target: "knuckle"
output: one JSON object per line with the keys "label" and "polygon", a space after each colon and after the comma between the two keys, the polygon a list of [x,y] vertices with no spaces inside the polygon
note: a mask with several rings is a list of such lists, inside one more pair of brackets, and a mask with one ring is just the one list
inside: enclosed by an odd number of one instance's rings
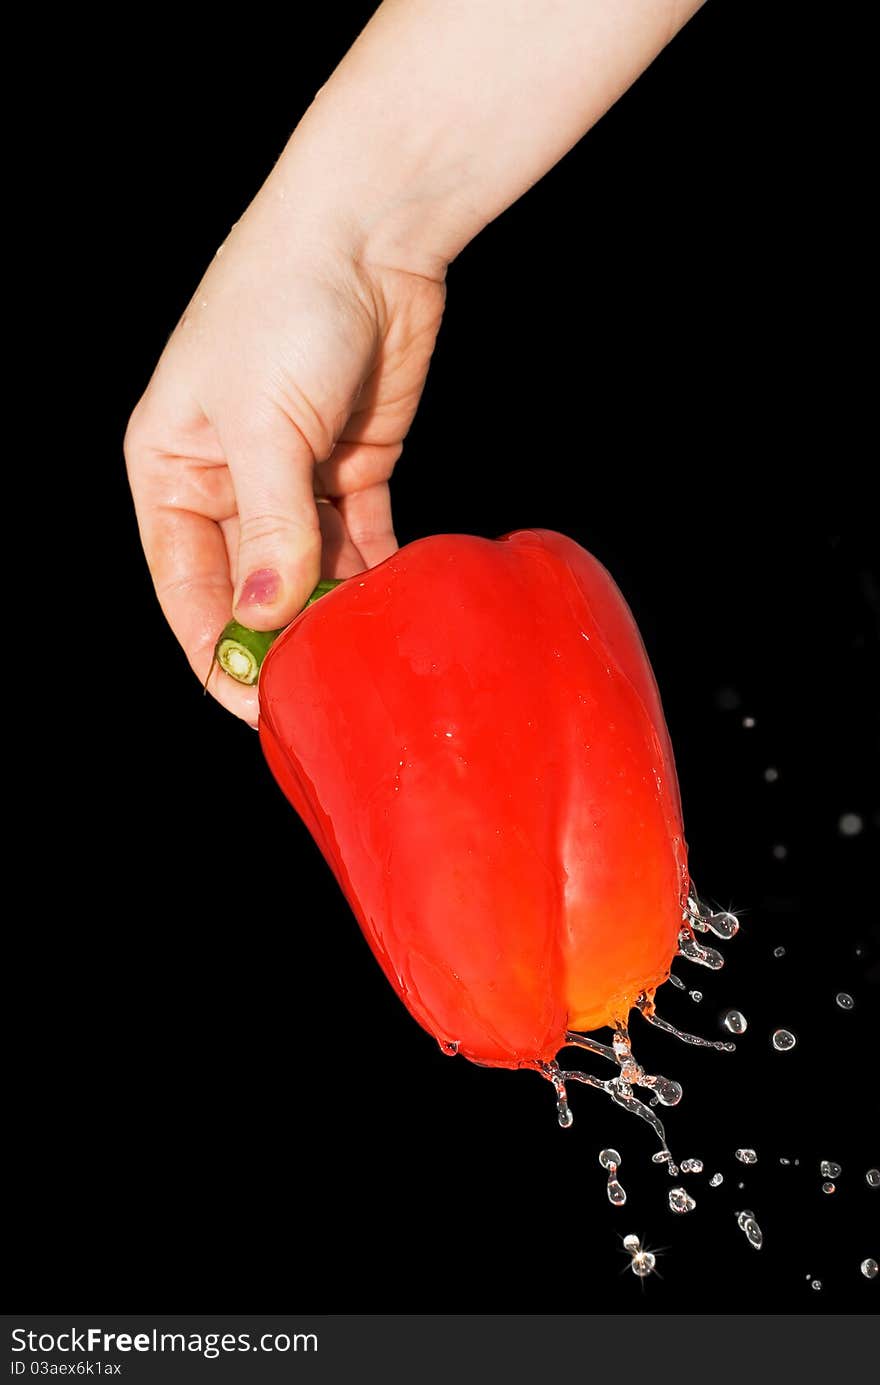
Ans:
{"label": "knuckle", "polygon": [[239,543],[241,547],[262,543],[268,540],[294,540],[300,547],[307,546],[314,542],[319,542],[320,536],[317,512],[295,516],[281,512],[263,511],[258,513],[240,516]]}
{"label": "knuckle", "polygon": [[219,575],[215,576],[189,574],[187,575],[161,580],[156,583],[156,594],[161,604],[183,598],[190,600],[194,598],[211,597],[218,592],[227,597],[229,590],[229,581],[228,576]]}

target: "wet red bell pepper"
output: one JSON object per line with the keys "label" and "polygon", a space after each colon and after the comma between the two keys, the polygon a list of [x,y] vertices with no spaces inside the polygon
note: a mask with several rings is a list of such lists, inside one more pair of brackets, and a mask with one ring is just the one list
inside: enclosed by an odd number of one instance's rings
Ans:
{"label": "wet red bell pepper", "polygon": [[413,1016],[446,1048],[486,1065],[514,1067],[550,1061],[565,1042],[566,1030],[589,1031],[624,1019],[639,993],[659,985],[669,973],[687,900],[688,874],[675,767],[657,688],[633,617],[608,572],[576,543],[554,532],[527,529],[494,541],[468,536],[437,536],[414,542],[371,571],[348,580],[301,614],[269,650],[260,675],[260,736],[269,766],[326,857],[386,975]]}

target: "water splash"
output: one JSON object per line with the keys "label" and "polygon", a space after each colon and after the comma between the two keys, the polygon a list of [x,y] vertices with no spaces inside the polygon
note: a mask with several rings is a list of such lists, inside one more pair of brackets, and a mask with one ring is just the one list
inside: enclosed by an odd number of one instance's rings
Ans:
{"label": "water splash", "polygon": [[[639,1118],[652,1128],[661,1146],[658,1162],[666,1162],[671,1175],[678,1175],[678,1170],[667,1144],[664,1126],[652,1107],[677,1105],[683,1094],[679,1083],[662,1075],[647,1073],[634,1056],[627,1024],[622,1017],[614,1024],[611,1044],[604,1043],[588,1034],[566,1031],[565,1046],[576,1047],[613,1064],[618,1071],[607,1079],[582,1070],[562,1068],[557,1060],[536,1062],[533,1066],[555,1089],[558,1122],[563,1129],[571,1128],[574,1119],[569,1105],[567,1085],[574,1082],[601,1090],[616,1104]],[[722,954],[697,942],[693,931],[712,932],[722,938],[731,938],[739,931],[739,920],[731,911],[712,910],[701,904],[692,888],[682,912],[682,922],[678,939],[678,955],[714,970],[723,966]],[[710,1040],[682,1031],[656,1014],[653,988],[639,993],[634,1006],[646,1022],[690,1045],[726,1052],[734,1051],[736,1046],[732,1042]],[[609,1199],[622,1206],[627,1195],[618,1183],[613,1196],[609,1182]],[[634,1088],[646,1089],[650,1094],[648,1104],[634,1095]],[[681,979],[670,974],[671,983],[679,989],[687,989]],[[692,1171],[702,1167],[701,1162],[691,1160]],[[693,999],[702,999],[702,992],[692,991]]]}
{"label": "water splash", "polygon": [[714,1049],[718,1051],[729,1052],[735,1051],[736,1045],[731,1042],[709,1040],[679,1029],[659,1016],[656,1011],[653,1000],[647,993],[643,992],[636,998],[636,1007],[647,1022],[682,1041],[690,1045]]}
{"label": "water splash", "polygon": [[556,1062],[542,1065],[541,1069],[542,1073],[553,1084],[557,1100],[557,1116],[560,1127],[564,1129],[570,1128],[573,1123],[573,1116],[568,1105],[567,1092],[564,1079],[564,1075]]}
{"label": "water splash", "polygon": [[678,1176],[679,1170],[678,1166],[672,1160],[668,1150],[662,1150],[652,1155],[652,1162],[656,1164],[666,1164],[669,1175],[674,1177]]}
{"label": "water splash", "polygon": [[680,1167],[682,1173],[692,1173],[697,1174],[703,1172],[704,1165],[702,1160],[695,1158],[683,1160]]}
{"label": "water splash", "polygon": [[724,964],[724,960],[720,952],[710,947],[705,947],[698,943],[690,928],[684,926],[679,933],[678,946],[678,955],[683,957],[690,961],[713,970],[720,970]]}

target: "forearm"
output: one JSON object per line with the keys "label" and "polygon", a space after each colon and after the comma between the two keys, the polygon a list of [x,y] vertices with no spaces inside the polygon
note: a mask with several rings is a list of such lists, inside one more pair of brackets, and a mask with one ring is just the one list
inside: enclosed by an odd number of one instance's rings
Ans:
{"label": "forearm", "polygon": [[474,235],[552,167],[616,100],[699,7],[703,0],[386,0],[301,121],[261,196],[275,203],[288,199],[286,215],[294,232],[305,233],[348,212],[349,230],[365,258],[436,277]]}

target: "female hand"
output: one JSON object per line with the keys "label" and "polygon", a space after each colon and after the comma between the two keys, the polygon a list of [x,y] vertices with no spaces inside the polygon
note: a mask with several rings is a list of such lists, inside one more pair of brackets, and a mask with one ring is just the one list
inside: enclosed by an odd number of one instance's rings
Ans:
{"label": "female hand", "polygon": [[[261,630],[282,627],[302,608],[320,576],[345,577],[381,561],[396,549],[387,484],[418,403],[442,313],[444,292],[442,280],[359,261],[337,230],[331,236],[287,208],[281,179],[271,178],[214,259],[175,331],[128,426],[125,450],[142,539],[159,601],[199,680],[208,678],[217,637],[233,612],[242,623]],[[256,726],[258,710],[256,689],[242,686],[216,671],[208,687],[226,707]]]}
{"label": "female hand", "polygon": [[[233,610],[243,624],[270,630],[290,621],[307,599],[322,570],[326,576],[348,576],[394,551],[387,483],[418,402],[442,312],[446,267],[467,242],[552,166],[628,86],[693,13],[702,0],[506,0],[475,5],[444,0],[386,0],[312,104],[259,195],[218,253],[162,357],[129,426],[125,449],[143,541],[159,599],[199,678],[206,679],[215,642]],[[216,676],[210,688],[227,707],[256,725],[257,693]]]}

